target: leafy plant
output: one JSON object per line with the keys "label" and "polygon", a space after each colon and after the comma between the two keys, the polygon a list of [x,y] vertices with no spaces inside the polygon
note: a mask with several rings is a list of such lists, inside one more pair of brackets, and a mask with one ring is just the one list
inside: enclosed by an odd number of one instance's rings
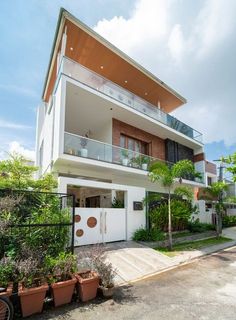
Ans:
{"label": "leafy plant", "polygon": [[[188,222],[194,210],[190,202],[185,201],[178,199],[172,199],[170,206],[171,207],[172,221],[172,230],[176,231],[179,230],[183,230],[187,228]],[[157,206],[150,210],[149,214],[150,218],[151,227],[154,229],[159,228],[163,231],[167,231],[168,229],[168,203],[164,202],[163,202],[158,206]]]}
{"label": "leafy plant", "polygon": [[236,226],[236,216],[223,216],[223,220],[222,221],[223,227],[229,227]]}
{"label": "leafy plant", "polygon": [[124,201],[120,200],[115,197],[114,198],[112,202],[112,208],[124,208]]}
{"label": "leafy plant", "polygon": [[3,257],[0,261],[0,287],[6,288],[9,282],[12,282],[14,278],[15,266],[15,261],[8,257]]}
{"label": "leafy plant", "polygon": [[114,280],[116,273],[111,263],[104,262],[102,259],[98,259],[96,263],[96,267],[95,269],[99,275],[100,279],[101,285],[106,288],[112,288],[114,285]]}
{"label": "leafy plant", "polygon": [[32,257],[27,257],[29,258],[18,260],[17,263],[17,268],[16,266],[17,272],[17,278],[18,282],[22,282],[24,283],[24,287],[29,288],[36,286],[38,286],[41,282],[44,274],[39,263],[39,260]]}
{"label": "leafy plant", "polygon": [[61,252],[58,257],[54,258],[48,255],[45,259],[45,267],[48,272],[50,276],[49,280],[53,283],[60,281],[65,281],[71,279],[72,274],[76,273],[78,268],[77,263],[77,257],[74,255],[70,253]]}
{"label": "leafy plant", "polygon": [[153,229],[149,230],[142,228],[140,228],[135,231],[132,238],[135,241],[160,241],[165,240],[165,236],[163,232],[158,229]]}
{"label": "leafy plant", "polygon": [[203,232],[210,231],[212,230],[213,232],[216,228],[215,229],[215,225],[212,224],[202,223],[199,222],[199,219],[194,220],[196,221],[190,221],[189,220],[188,225],[187,227],[190,232],[195,233],[199,233]]}
{"label": "leafy plant", "polygon": [[173,165],[167,164],[163,162],[156,162],[150,165],[149,172],[149,177],[152,182],[160,182],[167,191],[168,195],[168,225],[169,245],[169,249],[172,249],[172,223],[171,202],[171,192],[175,189],[174,186],[177,181],[182,182],[182,180],[186,175],[191,176],[199,177],[199,173],[195,172],[194,166],[192,162],[188,160],[181,160]]}
{"label": "leafy plant", "polygon": [[233,175],[233,181],[236,182],[236,152],[232,154],[227,157],[223,157],[222,160],[224,162],[228,165],[226,169],[229,172]]}
{"label": "leafy plant", "polygon": [[24,190],[30,189],[44,191],[51,191],[57,186],[57,182],[51,174],[47,174],[36,181],[34,178],[34,174],[38,171],[37,167],[30,165],[28,160],[22,156],[16,153],[9,154],[9,159],[0,161],[0,188],[13,189],[26,189]]}

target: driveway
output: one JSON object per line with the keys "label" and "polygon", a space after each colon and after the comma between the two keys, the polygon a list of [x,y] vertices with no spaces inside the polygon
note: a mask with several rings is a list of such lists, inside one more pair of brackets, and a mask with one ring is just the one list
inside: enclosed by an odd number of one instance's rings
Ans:
{"label": "driveway", "polygon": [[233,248],[196,260],[192,263],[154,277],[144,281],[138,282],[132,285],[117,289],[114,300],[105,300],[101,297],[92,303],[82,304],[76,302],[68,306],[45,312],[41,315],[30,318],[34,320],[59,319],[86,320],[130,320],[134,319],[145,320],[161,319],[170,320],[193,320],[197,319],[202,320],[236,320],[236,306],[235,302],[236,292],[236,247]]}

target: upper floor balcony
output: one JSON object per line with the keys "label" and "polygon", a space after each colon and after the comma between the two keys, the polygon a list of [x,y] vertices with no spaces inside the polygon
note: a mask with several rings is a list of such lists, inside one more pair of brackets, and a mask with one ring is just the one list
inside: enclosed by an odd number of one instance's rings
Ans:
{"label": "upper floor balcony", "polygon": [[[99,162],[108,163],[121,166],[120,168],[124,167],[142,170],[147,172],[151,163],[158,162],[164,162],[168,164],[168,166],[172,166],[173,163],[158,159],[142,153],[127,149],[114,145],[71,133],[65,132],[64,135],[64,148],[63,150],[64,154],[82,158],[87,160],[87,161],[92,160],[94,164],[99,165]],[[198,183],[204,183],[204,172],[200,172],[201,174],[201,178],[196,178],[192,176],[186,176],[184,180],[191,181]],[[100,161],[95,163],[93,160]]]}
{"label": "upper floor balcony", "polygon": [[179,120],[169,114],[164,112],[160,109],[134,94],[92,71],[83,66],[76,62],[65,57],[63,57],[60,68],[59,72],[64,74],[70,77],[91,88],[96,90],[105,95],[155,120],[159,122],[196,141],[202,143],[202,134]]}

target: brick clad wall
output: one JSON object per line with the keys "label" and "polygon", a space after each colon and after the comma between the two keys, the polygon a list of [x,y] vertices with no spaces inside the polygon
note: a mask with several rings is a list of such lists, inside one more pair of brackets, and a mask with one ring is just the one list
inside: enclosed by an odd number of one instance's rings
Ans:
{"label": "brick clad wall", "polygon": [[116,119],[113,119],[112,132],[112,141],[113,145],[119,146],[120,144],[120,135],[123,134],[133,138],[137,139],[146,143],[148,143],[149,147],[149,155],[160,159],[165,160],[165,140],[162,139],[158,137],[148,133],[140,129],[127,124]]}

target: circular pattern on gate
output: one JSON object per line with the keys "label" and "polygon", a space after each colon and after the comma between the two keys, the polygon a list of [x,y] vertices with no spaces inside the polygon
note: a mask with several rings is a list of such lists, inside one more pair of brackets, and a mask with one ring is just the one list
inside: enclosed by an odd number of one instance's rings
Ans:
{"label": "circular pattern on gate", "polygon": [[84,233],[85,232],[81,229],[77,229],[76,232],[76,236],[78,237],[82,237]]}
{"label": "circular pattern on gate", "polygon": [[81,220],[81,216],[79,215],[75,215],[75,223],[79,223]]}
{"label": "circular pattern on gate", "polygon": [[90,217],[87,219],[87,223],[88,227],[93,228],[97,225],[97,219],[94,217]]}

